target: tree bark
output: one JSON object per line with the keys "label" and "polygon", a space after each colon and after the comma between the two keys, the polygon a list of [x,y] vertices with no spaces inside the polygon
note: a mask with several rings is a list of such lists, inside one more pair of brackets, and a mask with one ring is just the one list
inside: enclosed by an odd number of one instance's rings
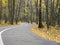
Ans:
{"label": "tree bark", "polygon": [[2,13],[2,0],[0,0],[0,23],[1,25]]}
{"label": "tree bark", "polygon": [[42,18],[41,7],[42,0],[40,0],[39,9],[39,23],[38,27],[41,28],[43,27],[42,20]]}

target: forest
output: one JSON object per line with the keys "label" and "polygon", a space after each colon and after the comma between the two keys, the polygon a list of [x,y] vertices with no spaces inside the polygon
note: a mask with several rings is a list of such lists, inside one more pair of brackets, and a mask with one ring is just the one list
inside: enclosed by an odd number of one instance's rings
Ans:
{"label": "forest", "polygon": [[41,23],[44,22],[45,22],[47,26],[48,29],[50,25],[51,26],[56,26],[60,27],[60,0],[40,0],[42,1],[38,0],[0,0],[0,25],[2,22],[5,23],[13,24],[15,21],[16,25],[19,21],[26,22],[32,22],[30,23],[34,22],[38,24],[39,26],[39,28],[41,28],[43,24]]}
{"label": "forest", "polygon": [[[50,30],[52,27],[56,30],[58,30],[60,33],[59,29],[60,31],[60,0],[0,0],[0,24],[1,26],[5,24],[9,24],[7,25],[11,24],[10,25],[18,24],[19,22],[23,23],[21,22],[25,22],[33,24],[34,23],[38,25],[38,27],[36,28],[42,29],[40,28],[45,28],[46,26],[47,30],[46,31]],[[59,36],[60,38],[60,34],[59,32]],[[59,38],[59,40],[60,40],[60,39]]]}

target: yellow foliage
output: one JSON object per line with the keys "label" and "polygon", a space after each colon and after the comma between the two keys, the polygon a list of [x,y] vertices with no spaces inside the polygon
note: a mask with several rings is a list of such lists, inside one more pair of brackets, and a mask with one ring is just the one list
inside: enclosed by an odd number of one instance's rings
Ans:
{"label": "yellow foliage", "polygon": [[29,8],[27,7],[25,7],[25,12],[29,12]]}
{"label": "yellow foliage", "polygon": [[5,7],[6,3],[6,0],[2,0],[2,3]]}
{"label": "yellow foliage", "polygon": [[[42,3],[42,7],[43,9],[46,8],[46,7],[43,1]],[[38,0],[38,7],[40,3],[40,0]]]}
{"label": "yellow foliage", "polygon": [[36,4],[35,3],[34,0],[32,0],[32,5]]}
{"label": "yellow foliage", "polygon": [[42,8],[45,8],[46,7],[44,3],[42,3]]}

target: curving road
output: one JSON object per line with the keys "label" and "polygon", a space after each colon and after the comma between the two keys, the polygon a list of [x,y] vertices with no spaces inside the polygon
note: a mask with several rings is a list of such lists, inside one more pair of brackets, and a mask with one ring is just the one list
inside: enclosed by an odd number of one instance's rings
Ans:
{"label": "curving road", "polygon": [[11,29],[7,29],[7,30],[3,32],[1,36],[2,36],[2,40],[4,44],[5,45],[58,45],[56,42],[50,41],[41,37],[38,36],[34,34],[30,31],[30,28],[34,25],[31,24],[23,23],[22,26],[19,26]]}

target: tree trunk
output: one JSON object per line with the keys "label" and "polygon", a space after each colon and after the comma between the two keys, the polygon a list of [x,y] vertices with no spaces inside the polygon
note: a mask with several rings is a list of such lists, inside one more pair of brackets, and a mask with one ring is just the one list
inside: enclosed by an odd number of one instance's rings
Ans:
{"label": "tree trunk", "polygon": [[41,7],[42,0],[40,0],[39,9],[39,23],[38,27],[41,28],[43,27],[42,22],[42,18]]}
{"label": "tree trunk", "polygon": [[14,20],[14,16],[15,4],[15,0],[8,0],[8,4],[9,12],[10,22],[9,20],[10,24],[13,24]]}
{"label": "tree trunk", "polygon": [[2,12],[2,0],[0,0],[0,24],[1,24]]}
{"label": "tree trunk", "polygon": [[48,14],[49,16],[48,7],[48,0],[47,0],[46,5],[46,13],[47,17],[46,21],[47,25],[47,29],[49,29],[49,18]]}

